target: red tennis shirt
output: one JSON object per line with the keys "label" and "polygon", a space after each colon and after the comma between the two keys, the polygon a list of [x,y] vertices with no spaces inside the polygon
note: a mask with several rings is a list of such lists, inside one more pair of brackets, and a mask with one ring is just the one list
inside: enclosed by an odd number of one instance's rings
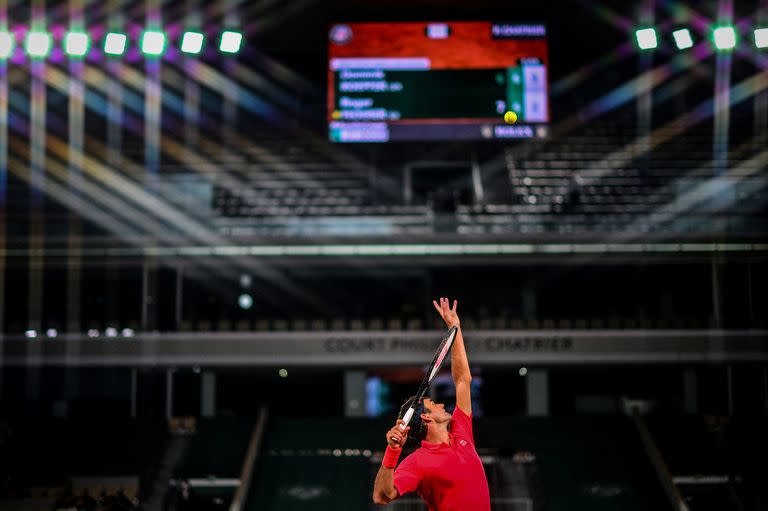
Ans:
{"label": "red tennis shirt", "polygon": [[490,500],[487,480],[482,463],[475,449],[471,417],[456,406],[450,426],[450,445],[445,443],[436,444],[422,441],[420,447],[400,463],[394,474],[394,485],[401,496],[415,490],[427,504],[429,511],[490,511]]}

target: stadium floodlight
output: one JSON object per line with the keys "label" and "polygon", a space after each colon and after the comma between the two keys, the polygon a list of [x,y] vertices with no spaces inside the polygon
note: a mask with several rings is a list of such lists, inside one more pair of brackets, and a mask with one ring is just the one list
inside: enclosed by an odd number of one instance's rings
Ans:
{"label": "stadium floodlight", "polygon": [[672,34],[676,45],[679,50],[687,49],[692,47],[694,43],[689,29],[683,28],[684,29],[675,30]]}
{"label": "stadium floodlight", "polygon": [[643,29],[639,29],[635,31],[636,40],[639,48],[642,50],[655,49],[658,45],[658,40],[655,28],[645,28]]}
{"label": "stadium floodlight", "polygon": [[768,48],[768,28],[760,28],[754,30],[754,36],[755,44],[757,48]]}
{"label": "stadium floodlight", "polygon": [[181,51],[188,54],[199,54],[202,50],[205,37],[201,32],[188,31],[183,34],[181,46]]}
{"label": "stadium floodlight", "polygon": [[238,298],[238,303],[241,308],[245,310],[247,310],[251,308],[253,304],[253,300],[252,296],[246,293],[242,293]]}
{"label": "stadium floodlight", "polygon": [[221,35],[220,43],[219,48],[221,52],[234,54],[240,50],[242,43],[243,36],[242,33],[233,31],[224,31]]}
{"label": "stadium floodlight", "polygon": [[127,36],[121,33],[111,32],[106,35],[104,42],[104,52],[109,55],[121,55],[125,52],[127,44]]}
{"label": "stadium floodlight", "polygon": [[66,34],[64,41],[64,50],[69,56],[80,57],[85,56],[89,48],[90,43],[90,39],[88,34],[84,32],[79,32],[71,31]]}
{"label": "stadium floodlight", "polygon": [[155,31],[147,31],[143,33],[141,41],[141,50],[144,54],[152,56],[159,56],[163,54],[165,50],[166,37],[163,32]]}
{"label": "stadium floodlight", "polygon": [[715,29],[713,33],[715,47],[719,50],[728,50],[733,49],[736,45],[736,33],[733,27],[729,26],[723,26]]}
{"label": "stadium floodlight", "polygon": [[10,57],[14,51],[15,45],[14,37],[12,33],[5,31],[0,32],[0,59],[6,59]]}
{"label": "stadium floodlight", "polygon": [[34,31],[30,31],[27,35],[25,42],[25,48],[28,55],[34,58],[43,58],[47,57],[51,49],[52,42],[52,38],[50,34],[46,32]]}

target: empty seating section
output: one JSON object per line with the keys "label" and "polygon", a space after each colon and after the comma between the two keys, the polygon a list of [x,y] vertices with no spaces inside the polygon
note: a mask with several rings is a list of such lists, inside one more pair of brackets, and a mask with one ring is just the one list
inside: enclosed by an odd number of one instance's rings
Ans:
{"label": "empty seating section", "polygon": [[[713,150],[712,125],[699,125],[681,132],[655,129],[648,138],[638,137],[634,120],[608,119],[592,121],[585,129],[544,140],[527,141],[511,145],[470,149],[456,144],[432,149],[426,154],[413,148],[382,149],[371,153],[276,133],[259,133],[236,155],[211,146],[212,157],[198,165],[166,165],[158,190],[193,215],[204,213],[199,202],[209,202],[212,224],[220,234],[233,237],[274,236],[289,237],[431,235],[437,233],[526,236],[602,236],[609,233],[706,235],[709,231],[737,235],[763,233],[768,207],[768,179],[760,169],[765,167],[764,140],[732,134],[726,157],[720,161]],[[459,183],[448,181],[433,191],[436,202],[414,200],[417,186],[404,177],[404,168],[429,161],[470,165],[470,158],[478,162],[480,172]],[[447,197],[457,203],[448,208],[440,201]]]}
{"label": "empty seating section", "polygon": [[427,207],[388,203],[380,200],[373,202],[368,181],[347,172],[322,168],[316,168],[303,171],[289,171],[283,170],[248,172],[237,187],[216,185],[213,194],[213,210],[221,218],[215,222],[220,226],[231,226],[223,233],[239,235],[290,235],[299,236],[322,235],[355,235],[374,234],[389,235],[401,233],[426,233]]}
{"label": "empty seating section", "polygon": [[[517,317],[495,316],[469,316],[462,322],[468,330],[518,330],[555,329],[580,330],[625,329],[700,329],[709,327],[709,322],[701,318],[689,317],[678,317],[671,319],[659,319],[637,318],[620,316],[580,318],[576,319],[566,318],[533,318],[525,319]],[[348,322],[339,322],[330,325],[330,329],[338,329],[363,330],[368,324],[370,329],[378,329],[381,320],[360,318],[352,319]],[[413,330],[441,328],[437,325],[414,318],[406,321],[390,320],[386,322],[387,328]]]}
{"label": "empty seating section", "polygon": [[577,135],[567,136],[551,142],[537,142],[506,150],[504,156],[489,163],[484,170],[485,201],[475,204],[464,204],[457,209],[458,232],[468,234],[551,234],[624,232],[641,233],[667,232],[701,234],[714,230],[741,233],[760,232],[759,221],[765,221],[768,179],[758,173],[760,164],[754,144],[733,145],[723,168],[719,169],[713,164],[712,134],[700,129],[674,138],[658,133],[646,142],[640,142],[630,133],[621,133],[620,126],[604,123]]}
{"label": "empty seating section", "polygon": [[247,188],[234,190],[221,187],[215,189],[215,204],[221,208],[220,213],[229,216],[241,216],[271,214],[291,214],[298,210],[299,214],[305,207],[308,213],[313,212],[313,208],[340,208],[328,210],[344,212],[344,207],[361,206],[366,202],[368,191],[358,180],[349,178],[342,173],[330,171],[326,169],[312,169],[306,172],[276,170],[274,175],[264,172],[250,172],[247,176]]}
{"label": "empty seating section", "polygon": [[212,199],[212,210],[218,217],[214,221],[222,234],[241,236],[267,235],[284,236],[337,235],[364,235],[427,234],[428,212],[425,206],[404,205],[400,196],[392,197],[392,193],[381,193],[364,164],[356,162],[349,164],[339,163],[325,153],[317,150],[308,144],[290,140],[269,139],[258,141],[250,151],[249,160],[228,166],[237,170],[229,175],[216,176]]}
{"label": "empty seating section", "polygon": [[[207,224],[219,234],[235,238],[270,237],[374,236],[383,238],[401,235],[426,236],[445,233],[480,235],[579,237],[614,233],[705,236],[713,232],[738,236],[764,233],[768,205],[768,178],[765,173],[764,138],[733,134],[722,163],[714,155],[712,125],[697,126],[679,133],[661,129],[644,139],[637,136],[634,120],[596,119],[578,131],[548,139],[477,148],[454,144],[415,149],[383,145],[369,157],[364,151],[316,140],[304,140],[289,132],[257,132],[235,151],[213,141],[200,141],[206,156],[199,161],[165,160],[152,188],[171,206]],[[439,204],[408,201],[403,168],[433,157],[451,163],[468,163],[478,151],[479,172],[461,185],[444,185],[450,193],[434,195],[453,197],[458,204],[442,212]],[[66,213],[51,199],[46,221],[64,222]],[[10,179],[8,199],[18,205],[23,183]]]}

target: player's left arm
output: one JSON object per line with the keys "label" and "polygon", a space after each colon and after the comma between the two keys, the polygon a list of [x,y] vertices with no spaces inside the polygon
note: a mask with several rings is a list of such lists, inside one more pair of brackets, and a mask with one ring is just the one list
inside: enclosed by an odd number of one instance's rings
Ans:
{"label": "player's left arm", "polygon": [[452,308],[448,299],[440,297],[439,303],[433,300],[433,304],[449,329],[457,325],[457,334],[452,347],[451,358],[451,370],[456,392],[456,402],[458,407],[467,415],[471,415],[472,411],[471,396],[471,382],[472,378],[466,352],[459,318],[457,312],[457,300],[453,301]]}

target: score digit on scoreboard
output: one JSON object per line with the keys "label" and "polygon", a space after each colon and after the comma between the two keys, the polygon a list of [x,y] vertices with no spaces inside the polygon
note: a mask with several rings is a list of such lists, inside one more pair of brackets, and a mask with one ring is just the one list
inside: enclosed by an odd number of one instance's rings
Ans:
{"label": "score digit on scoreboard", "polygon": [[[547,73],[548,59],[545,25],[481,22],[409,23],[368,23],[336,24],[330,31],[328,77],[328,107],[329,139],[335,142],[378,142],[420,140],[482,140],[545,137],[549,120]],[[503,115],[507,110],[516,111],[520,120],[514,125],[504,124]]]}

